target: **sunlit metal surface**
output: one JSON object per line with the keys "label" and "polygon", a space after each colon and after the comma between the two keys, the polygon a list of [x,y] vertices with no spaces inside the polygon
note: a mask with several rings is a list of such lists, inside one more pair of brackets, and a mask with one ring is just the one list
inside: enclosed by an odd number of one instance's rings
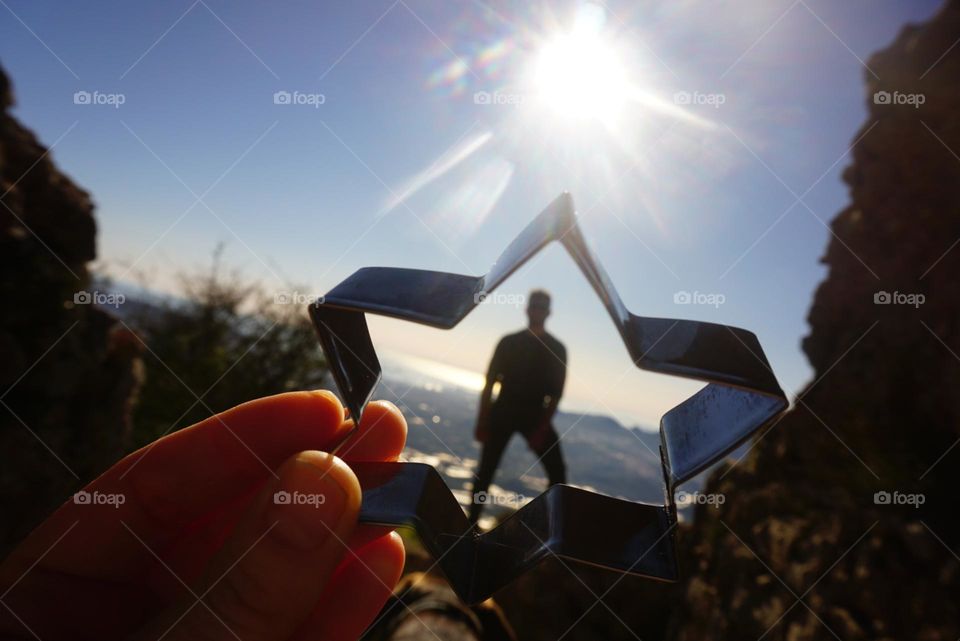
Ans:
{"label": "sunlit metal surface", "polygon": [[676,522],[675,489],[731,451],[788,406],[755,335],[743,329],[697,321],[640,317],[630,313],[585,241],[577,222],[572,196],[560,195],[511,243],[485,276],[471,276],[420,270],[375,267],[358,270],[309,309],[339,391],[352,416],[360,416],[381,378],[381,369],[364,317],[369,312],[447,329],[456,326],[488,294],[548,243],[558,241],[566,248],[605,306],[635,364],[642,369],[708,382],[704,388],[663,416],[660,425],[661,453],[666,492],[665,506],[635,503],[563,485],[552,487],[486,534],[471,526],[438,472],[430,466],[410,463],[370,463],[353,465],[364,489],[361,522],[414,527],[460,597],[470,604],[482,600],[550,554],[618,571],[669,581],[678,580],[674,533]]}

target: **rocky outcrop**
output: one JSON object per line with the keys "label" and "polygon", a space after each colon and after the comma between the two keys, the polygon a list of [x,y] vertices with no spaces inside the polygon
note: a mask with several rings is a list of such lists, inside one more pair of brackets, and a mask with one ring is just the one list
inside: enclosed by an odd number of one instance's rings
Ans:
{"label": "rocky outcrop", "polygon": [[816,293],[809,317],[811,332],[802,345],[817,374],[779,424],[758,440],[744,461],[715,471],[704,491],[726,494],[724,509],[702,508],[684,539],[688,546],[685,597],[674,617],[670,637],[681,640],[742,639],[955,639],[960,637],[960,524],[954,515],[960,504],[956,480],[960,451],[960,353],[960,147],[960,2],[950,2],[928,24],[906,27],[890,47],[869,59],[866,92],[868,114],[844,176],[852,201],[830,224],[833,233],[823,260],[830,272]]}
{"label": "rocky outcrop", "polygon": [[90,196],[54,166],[49,151],[9,113],[14,98],[8,78],[0,69],[0,301],[0,505],[3,515],[0,537],[0,556],[83,482],[114,460],[123,448],[132,397],[137,386],[138,342],[104,310],[90,304],[75,304],[75,297],[90,289],[87,265],[96,256],[96,228]]}

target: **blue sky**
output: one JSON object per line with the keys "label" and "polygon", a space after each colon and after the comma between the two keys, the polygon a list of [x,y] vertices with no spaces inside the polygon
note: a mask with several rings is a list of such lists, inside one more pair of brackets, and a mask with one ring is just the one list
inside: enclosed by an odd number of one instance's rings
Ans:
{"label": "blue sky", "polygon": [[[631,310],[641,315],[694,318],[742,326],[757,333],[785,390],[797,391],[811,375],[799,346],[812,293],[825,272],[818,262],[829,240],[827,224],[848,200],[840,175],[849,162],[848,148],[866,116],[865,64],[871,53],[889,44],[905,23],[927,19],[940,3],[924,1],[801,1],[557,3],[405,0],[363,3],[182,1],[48,2],[5,0],[0,5],[0,60],[15,84],[18,117],[50,145],[56,162],[92,194],[97,205],[101,269],[126,280],[144,272],[153,288],[170,289],[177,271],[207,264],[216,244],[226,242],[226,260],[272,290],[322,294],[362,265],[387,265],[477,274],[485,272],[513,236],[562,189],[574,193],[587,235]],[[563,251],[556,246],[507,282],[503,292],[520,294],[538,285],[554,292],[554,315],[547,326],[568,345],[571,367],[566,408],[612,413],[622,420],[654,426],[660,414],[697,388],[697,384],[640,373],[631,364],[601,306]],[[632,93],[613,118],[572,117],[541,98],[537,53],[585,16],[617,61]],[[522,324],[522,308],[485,304],[451,333],[380,320],[371,325],[379,346],[482,372],[498,336]],[[678,291],[721,295],[722,305],[676,305]],[[74,104],[77,91],[122,96],[123,104]],[[274,104],[277,91],[322,96],[322,104]],[[489,104],[477,104],[476,91],[498,96]]]}

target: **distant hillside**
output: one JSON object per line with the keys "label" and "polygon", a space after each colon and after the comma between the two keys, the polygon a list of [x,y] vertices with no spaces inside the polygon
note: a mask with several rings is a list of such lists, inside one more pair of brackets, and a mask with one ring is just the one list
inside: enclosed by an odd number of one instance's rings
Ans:
{"label": "distant hillside", "polygon": [[[559,412],[555,420],[567,466],[569,482],[610,495],[661,504],[664,499],[658,433],[636,429],[627,429],[610,417]],[[469,490],[480,452],[472,437],[478,399],[477,392],[445,384],[397,378],[387,371],[376,397],[396,402],[407,418],[410,429],[407,444],[408,458],[430,462],[441,469],[452,489]],[[541,468],[521,437],[515,435],[504,457],[494,483],[504,490],[530,498],[542,491],[547,484]]]}

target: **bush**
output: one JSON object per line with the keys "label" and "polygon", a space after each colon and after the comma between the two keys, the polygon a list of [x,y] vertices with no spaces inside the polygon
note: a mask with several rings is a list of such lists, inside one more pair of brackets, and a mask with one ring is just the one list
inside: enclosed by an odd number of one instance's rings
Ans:
{"label": "bush", "polygon": [[326,368],[317,339],[303,304],[290,304],[266,293],[262,286],[245,284],[236,274],[221,274],[219,249],[208,273],[181,276],[184,297],[139,305],[128,320],[148,346],[144,353],[145,379],[134,414],[133,446],[138,446],[251,399],[292,390],[315,388],[323,379]]}

